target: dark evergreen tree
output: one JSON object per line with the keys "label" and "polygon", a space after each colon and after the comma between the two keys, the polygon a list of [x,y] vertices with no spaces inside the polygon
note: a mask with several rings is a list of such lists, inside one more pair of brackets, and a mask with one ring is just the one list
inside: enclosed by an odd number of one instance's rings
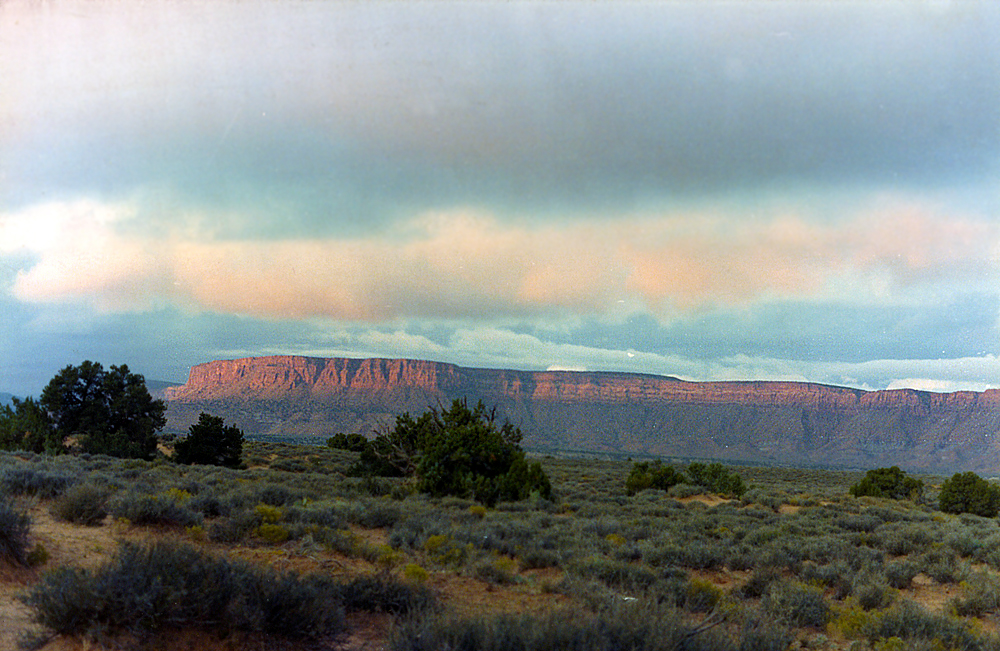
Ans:
{"label": "dark evergreen tree", "polygon": [[996,517],[1000,509],[1000,487],[987,481],[973,472],[957,473],[943,483],[939,496],[939,510],[949,513],[969,513],[985,517]]}
{"label": "dark evergreen tree", "polygon": [[225,426],[223,418],[201,413],[198,422],[190,427],[187,437],[176,442],[174,453],[174,460],[179,463],[225,466],[235,468],[240,466],[244,436],[243,432],[235,426]]}
{"label": "dark evergreen tree", "polygon": [[667,490],[671,487],[685,482],[686,478],[683,473],[668,465],[664,465],[660,459],[652,462],[635,462],[626,481],[626,491],[628,495],[633,495],[643,490],[652,489]]}
{"label": "dark evergreen tree", "polygon": [[154,400],[147,390],[143,376],[131,373],[126,365],[112,366],[106,372],[100,363],[85,361],[79,366],[68,366],[58,373],[44,389],[39,402],[52,419],[60,443],[69,437],[75,437],[85,452],[106,454],[118,457],[152,459],[155,455],[157,447],[156,433],[167,423],[164,414],[167,405],[161,400]]}
{"label": "dark evergreen tree", "polygon": [[13,450],[25,450],[39,453],[43,452],[56,453],[63,451],[62,441],[46,411],[38,402],[31,398],[23,400],[14,397],[11,404],[0,408],[0,449]]}
{"label": "dark evergreen tree", "polygon": [[861,481],[850,487],[850,494],[856,497],[866,496],[895,499],[919,499],[923,493],[924,485],[922,481],[909,477],[897,465],[889,468],[881,468],[869,470]]}
{"label": "dark evergreen tree", "polygon": [[449,410],[430,409],[415,420],[408,413],[398,417],[393,430],[375,437],[362,452],[357,469],[360,473],[388,476],[415,477],[418,490],[437,496],[451,495],[470,498],[491,505],[501,500],[521,500],[533,494],[549,499],[552,494],[551,485],[539,462],[529,464],[520,445],[523,433],[508,421],[498,424],[493,410],[488,410],[481,401],[471,410],[465,401],[455,400]]}
{"label": "dark evergreen tree", "polygon": [[327,445],[331,448],[351,451],[356,452],[363,452],[368,444],[368,440],[363,435],[356,433],[349,434],[339,433],[327,439]]}

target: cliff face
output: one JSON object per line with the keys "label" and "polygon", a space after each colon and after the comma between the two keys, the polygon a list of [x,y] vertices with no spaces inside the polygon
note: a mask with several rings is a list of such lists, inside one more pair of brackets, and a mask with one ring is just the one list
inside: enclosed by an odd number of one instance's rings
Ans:
{"label": "cliff face", "polygon": [[339,431],[368,433],[392,423],[395,416],[406,411],[416,413],[459,397],[498,406],[498,412],[523,428],[526,445],[550,449],[657,454],[739,460],[872,467],[886,465],[945,472],[968,469],[1000,473],[1000,391],[939,393],[902,390],[868,392],[849,388],[795,382],[687,382],[668,377],[608,372],[539,372],[475,369],[421,360],[316,358],[280,356],[211,362],[193,367],[187,384],[167,389],[169,429],[184,432],[202,410],[228,418],[250,434],[327,437]]}

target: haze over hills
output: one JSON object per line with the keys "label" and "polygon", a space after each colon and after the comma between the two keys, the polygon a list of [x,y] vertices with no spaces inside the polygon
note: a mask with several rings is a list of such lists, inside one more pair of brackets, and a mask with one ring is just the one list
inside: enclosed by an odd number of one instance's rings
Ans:
{"label": "haze over hills", "polygon": [[670,377],[611,372],[498,370],[470,368],[424,360],[320,358],[278,356],[209,362],[192,368],[187,384],[167,388],[169,431],[185,431],[202,410],[223,417],[251,435],[327,437],[337,432],[368,433],[392,423],[395,416],[407,411],[414,414],[458,398],[483,401],[523,429],[525,447],[548,451],[667,455],[749,462],[860,467],[898,465],[910,470],[1000,472],[1000,391],[935,393],[907,389],[871,391],[808,383],[751,381],[693,383]]}

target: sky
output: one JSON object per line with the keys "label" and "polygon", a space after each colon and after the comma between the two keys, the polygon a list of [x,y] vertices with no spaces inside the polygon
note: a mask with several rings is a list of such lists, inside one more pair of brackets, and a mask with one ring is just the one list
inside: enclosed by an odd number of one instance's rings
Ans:
{"label": "sky", "polygon": [[873,389],[980,390],[1000,386],[1000,5],[985,1],[787,2],[351,2],[278,0],[46,2],[3,0],[0,17],[0,391],[35,396],[60,368],[86,360],[126,365],[150,379],[184,383],[190,366],[210,360],[274,354],[429,359],[474,367],[609,370],[669,375],[690,380],[798,380]]}

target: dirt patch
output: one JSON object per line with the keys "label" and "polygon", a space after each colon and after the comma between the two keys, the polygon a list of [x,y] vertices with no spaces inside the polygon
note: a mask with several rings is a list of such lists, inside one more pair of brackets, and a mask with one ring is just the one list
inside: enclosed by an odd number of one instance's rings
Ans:
{"label": "dirt patch", "polygon": [[734,502],[734,500],[725,498],[712,494],[700,494],[682,498],[677,500],[683,504],[687,504],[693,502],[698,502],[711,507],[716,506],[720,504]]}
{"label": "dirt patch", "polygon": [[[5,568],[0,574],[0,651],[17,650],[20,639],[26,634],[38,631],[38,627],[33,623],[30,611],[17,599],[17,595],[37,580],[40,573],[49,568],[69,564],[88,567],[99,565],[117,548],[117,542],[111,526],[88,527],[78,526],[58,521],[52,517],[46,504],[32,500],[26,504],[31,522],[31,545],[41,544],[49,554],[49,561],[38,569],[19,569]],[[57,651],[60,647],[49,645],[44,647],[50,651]]]}
{"label": "dirt patch", "polygon": [[962,589],[954,584],[941,584],[924,574],[916,574],[910,588],[901,592],[906,596],[930,612],[943,612],[948,601],[963,594]]}

